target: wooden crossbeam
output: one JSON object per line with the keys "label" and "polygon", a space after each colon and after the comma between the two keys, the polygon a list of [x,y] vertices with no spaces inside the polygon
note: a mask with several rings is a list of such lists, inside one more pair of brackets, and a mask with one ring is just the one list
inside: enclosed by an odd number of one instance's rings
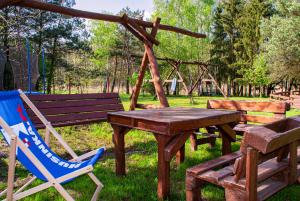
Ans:
{"label": "wooden crossbeam", "polygon": [[[90,19],[107,21],[109,22],[113,22],[122,24],[124,22],[123,21],[122,17],[118,16],[111,15],[85,11],[75,9],[61,6],[40,1],[34,0],[1,0],[0,3],[0,9],[4,8],[8,6],[18,6],[30,8],[59,13],[65,15]],[[197,33],[184,29],[172,26],[160,24],[157,28],[162,30],[169,31],[186,35],[197,38],[206,38],[206,34]],[[153,23],[151,22],[131,18],[134,22],[140,26],[147,28],[153,28]]]}
{"label": "wooden crossbeam", "polygon": [[136,104],[135,108],[136,106],[136,108],[145,109],[160,109],[165,108],[159,105],[147,104]]}
{"label": "wooden crossbeam", "polygon": [[156,45],[159,45],[159,41],[155,39],[155,37],[151,36],[153,35],[147,33],[145,29],[141,28],[135,21],[131,19],[125,14],[121,17],[125,20],[126,24],[127,23],[134,29],[144,38],[151,42],[152,43]]}
{"label": "wooden crossbeam", "polygon": [[153,44],[145,37],[144,37],[140,34],[128,24],[129,23],[124,20],[125,21],[121,24],[129,31],[141,41],[145,44],[149,45]]}

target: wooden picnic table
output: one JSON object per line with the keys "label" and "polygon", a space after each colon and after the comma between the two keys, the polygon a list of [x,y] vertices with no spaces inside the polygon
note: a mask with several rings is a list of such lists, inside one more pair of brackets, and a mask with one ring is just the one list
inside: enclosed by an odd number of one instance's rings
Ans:
{"label": "wooden picnic table", "polygon": [[124,137],[126,133],[132,129],[136,129],[150,132],[154,134],[158,144],[158,188],[157,193],[159,199],[164,199],[169,195],[170,187],[170,161],[176,154],[176,162],[179,164],[184,161],[184,157],[185,143],[190,136],[196,129],[203,128],[210,126],[217,126],[221,133],[223,145],[222,148],[222,153],[226,154],[231,152],[231,142],[235,141],[235,133],[232,129],[235,124],[239,122],[240,118],[240,112],[232,111],[206,109],[192,108],[164,108],[162,109],[156,109],[116,112],[108,113],[108,122],[111,124],[114,131],[113,140],[115,146],[116,168],[116,173],[118,176],[125,175],[125,142]]}

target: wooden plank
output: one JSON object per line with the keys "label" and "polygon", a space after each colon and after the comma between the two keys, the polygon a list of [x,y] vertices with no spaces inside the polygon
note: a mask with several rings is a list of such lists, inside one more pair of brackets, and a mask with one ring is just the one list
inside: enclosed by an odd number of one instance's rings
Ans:
{"label": "wooden plank", "polygon": [[233,166],[231,165],[215,171],[213,170],[209,170],[206,172],[197,176],[197,178],[203,180],[207,181],[216,185],[220,185],[221,180],[222,180],[227,177],[232,175],[233,173]]}
{"label": "wooden plank", "polygon": [[[102,112],[121,111],[123,110],[123,106],[121,105],[104,105],[86,106],[82,106],[78,105],[77,107],[66,107],[62,109],[63,108],[54,108],[40,109],[40,112],[46,116],[49,115],[53,115],[53,116],[65,114],[80,113],[85,113]],[[34,112],[30,110],[27,110],[28,115],[31,117],[35,116]]]}
{"label": "wooden plank", "polygon": [[158,109],[165,108],[160,105],[146,104],[136,104],[136,108],[145,109]]}
{"label": "wooden plank", "polygon": [[288,162],[284,161],[285,162],[277,162],[276,158],[272,158],[274,159],[271,159],[258,165],[258,171],[257,182],[259,183],[275,175],[280,172],[282,172],[288,168],[289,166]]}
{"label": "wooden plank", "polygon": [[188,132],[188,131],[182,134],[183,135],[178,135],[173,139],[172,140],[166,147],[164,152],[165,156],[165,160],[170,161],[171,161],[173,157],[180,148],[183,147],[186,141],[193,132]]}
{"label": "wooden plank", "polygon": [[253,115],[245,114],[241,114],[241,121],[244,122],[262,123],[266,124],[268,123],[272,123],[272,122],[280,120],[285,118],[285,116],[284,114],[281,118],[277,117],[273,117],[260,115]]}
{"label": "wooden plank", "polygon": [[212,109],[222,109],[235,110],[246,111],[259,112],[263,112],[278,113],[285,114],[286,112],[289,108],[287,103],[281,102],[262,102],[246,101],[242,101],[222,100],[209,100],[208,103],[208,107]]}
{"label": "wooden plank", "polygon": [[228,124],[225,124],[221,125],[217,125],[218,129],[222,131],[222,135],[224,133],[229,137],[231,141],[235,141],[236,139],[236,133]]}
{"label": "wooden plank", "polygon": [[119,94],[117,93],[95,93],[91,94],[54,94],[28,95],[28,98],[32,101],[50,101],[67,100],[76,100],[95,99],[112,99],[114,98],[119,99]]}
{"label": "wooden plank", "polygon": [[287,186],[287,183],[280,180],[273,178],[271,178],[261,183],[258,187],[257,191],[258,196],[258,200],[265,200],[273,195],[282,189]]}
{"label": "wooden plank", "polygon": [[[82,120],[91,119],[100,119],[107,118],[107,112],[95,112],[93,113],[86,113],[74,114],[70,114],[54,116],[45,116],[45,118],[53,124],[61,122],[74,122]],[[38,121],[38,117],[33,117],[32,120],[34,122]]]}
{"label": "wooden plank", "polygon": [[[89,119],[74,121],[58,122],[53,123],[52,126],[55,127],[63,127],[67,126],[82,125],[87,125],[93,123],[107,122],[107,118],[98,118],[94,119]],[[45,127],[45,125],[40,122],[32,122],[34,123],[36,128],[39,129],[44,129]]]}
{"label": "wooden plank", "polygon": [[238,158],[242,156],[241,152],[238,151],[227,155],[222,156],[200,164],[186,170],[188,174],[196,176],[201,174],[209,170],[213,169],[229,164],[234,163],[234,161]]}
{"label": "wooden plank", "polygon": [[119,100],[117,99],[101,99],[99,100],[87,100],[69,101],[60,101],[42,102],[33,102],[36,106],[38,109],[57,108],[78,107],[76,106],[85,106],[104,105],[111,105],[120,104]]}

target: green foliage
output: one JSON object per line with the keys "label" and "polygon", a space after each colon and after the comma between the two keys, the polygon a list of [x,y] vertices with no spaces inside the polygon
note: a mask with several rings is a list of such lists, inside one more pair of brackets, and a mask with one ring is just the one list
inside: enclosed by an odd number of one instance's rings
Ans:
{"label": "green foliage", "polygon": [[260,26],[263,18],[268,17],[272,14],[272,8],[268,2],[268,0],[252,0],[250,1],[246,1],[241,12],[239,17],[236,22],[239,30],[240,36],[237,41],[236,45],[238,50],[240,50],[236,52],[236,57],[237,59],[236,64],[238,67],[240,75],[244,75],[245,71],[247,71],[251,68],[256,57],[259,53],[260,47],[262,40]]}
{"label": "green foliage", "polygon": [[229,77],[234,78],[236,77],[236,73],[237,67],[236,68],[237,60],[237,54],[240,50],[240,48],[237,44],[240,33],[239,28],[237,25],[237,21],[243,5],[243,1],[239,0],[228,0],[224,1],[220,1],[216,8],[214,12],[214,16],[212,36],[212,40],[211,59],[211,63],[218,68],[218,80],[225,80]]}
{"label": "green foliage", "polygon": [[300,5],[299,1],[294,0],[288,1],[281,1],[279,0],[274,2],[279,12],[278,14],[274,16],[269,19],[264,21],[262,27],[264,36],[266,39],[263,45],[264,51],[266,51],[266,58],[268,63],[268,67],[271,74],[272,81],[279,81],[283,79],[300,79],[300,45],[299,47],[300,39],[300,16],[297,14],[300,13]]}
{"label": "green foliage", "polygon": [[217,6],[214,12],[214,19],[212,35],[212,43],[213,47],[211,51],[211,63],[218,67],[219,80],[225,80],[229,77],[243,82],[254,83],[255,81],[249,79],[249,74],[254,72],[247,72],[258,68],[253,66],[255,59],[259,53],[262,40],[260,26],[262,19],[268,17],[274,13],[273,7],[271,5],[268,0],[252,0],[248,1],[240,0],[227,0],[225,1],[221,1]]}
{"label": "green foliage", "polygon": [[[211,17],[212,7],[215,1],[209,0],[205,1],[199,0],[194,1],[190,0],[178,1],[174,0],[162,1],[154,0],[155,8],[154,16],[152,17],[158,16],[162,18],[162,23],[184,28],[196,32],[209,33],[212,20]],[[161,31],[158,35],[158,38],[161,43],[157,51],[159,56],[179,59],[186,60],[208,60],[209,44],[209,39],[198,39],[169,32],[165,32]]]}
{"label": "green foliage", "polygon": [[244,78],[247,82],[255,86],[265,86],[269,84],[270,82],[270,80],[268,76],[267,63],[267,62],[264,55],[260,54],[261,55],[257,55],[254,61],[252,66],[246,72],[245,70]]}
{"label": "green foliage", "polygon": [[113,51],[116,46],[118,37],[117,34],[117,25],[118,24],[99,21],[92,21],[91,26],[91,30],[92,34],[91,39],[91,45],[93,52],[93,62],[99,67],[103,66],[106,63],[109,56],[112,56]]}

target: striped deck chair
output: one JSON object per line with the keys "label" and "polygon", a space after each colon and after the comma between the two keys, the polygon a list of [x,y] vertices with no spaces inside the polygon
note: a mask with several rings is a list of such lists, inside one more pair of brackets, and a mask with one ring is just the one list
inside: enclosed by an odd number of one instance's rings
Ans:
{"label": "striped deck chair", "polygon": [[[6,141],[10,147],[8,173],[7,189],[0,193],[0,197],[7,195],[7,200],[18,200],[53,186],[67,201],[74,200],[63,187],[62,184],[66,183],[83,174],[88,174],[89,176],[97,186],[96,190],[91,200],[97,200],[98,195],[103,186],[93,173],[93,166],[103,154],[106,148],[101,148],[78,157],[51,125],[21,90],[16,91],[0,92],[0,131]],[[15,167],[16,157],[24,167],[32,173],[33,177],[23,186],[14,193],[14,185]],[[22,99],[41,120],[46,127],[46,140],[44,141],[38,133],[28,116],[23,105]],[[51,132],[73,158],[72,160],[68,161],[63,159],[50,150],[49,145],[50,134]],[[36,178],[44,181],[44,183],[28,190],[24,191]],[[89,161],[85,159],[90,158]]]}

